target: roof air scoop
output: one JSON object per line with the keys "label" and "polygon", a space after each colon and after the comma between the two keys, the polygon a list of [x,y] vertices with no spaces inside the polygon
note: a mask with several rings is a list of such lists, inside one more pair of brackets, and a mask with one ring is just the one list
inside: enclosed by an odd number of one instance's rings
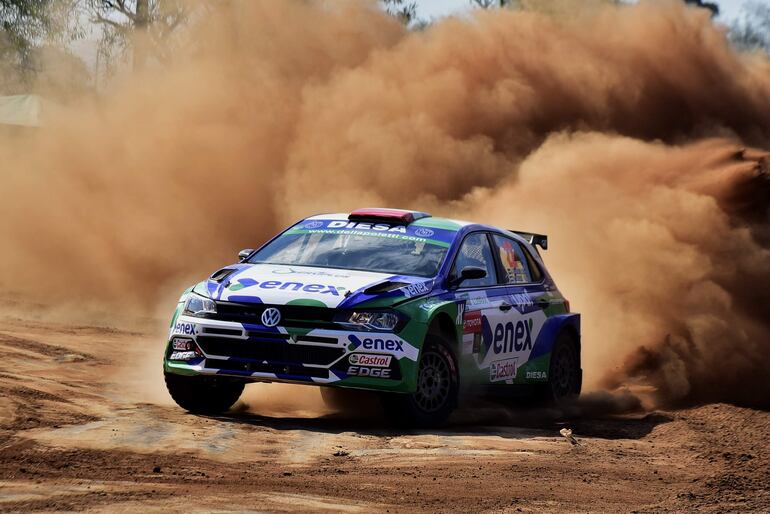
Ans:
{"label": "roof air scoop", "polygon": [[420,219],[430,217],[430,214],[422,212],[396,209],[380,208],[362,208],[351,212],[347,219],[354,221],[375,221],[404,224],[408,224]]}

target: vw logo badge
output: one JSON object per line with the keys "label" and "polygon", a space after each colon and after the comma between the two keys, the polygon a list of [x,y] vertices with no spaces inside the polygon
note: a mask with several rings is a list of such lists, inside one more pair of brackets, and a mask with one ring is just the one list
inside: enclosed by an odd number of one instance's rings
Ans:
{"label": "vw logo badge", "polygon": [[279,310],[275,308],[271,307],[264,310],[261,316],[261,320],[262,324],[266,327],[275,327],[279,323],[281,319],[281,315]]}

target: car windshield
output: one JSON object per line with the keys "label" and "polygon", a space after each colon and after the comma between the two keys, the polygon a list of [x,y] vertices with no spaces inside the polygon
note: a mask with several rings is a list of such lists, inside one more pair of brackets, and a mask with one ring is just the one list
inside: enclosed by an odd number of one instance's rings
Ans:
{"label": "car windshield", "polygon": [[248,260],[252,263],[275,264],[358,270],[410,276],[432,277],[436,275],[446,253],[446,246],[426,238],[397,234],[358,230],[304,230],[292,228],[262,248]]}

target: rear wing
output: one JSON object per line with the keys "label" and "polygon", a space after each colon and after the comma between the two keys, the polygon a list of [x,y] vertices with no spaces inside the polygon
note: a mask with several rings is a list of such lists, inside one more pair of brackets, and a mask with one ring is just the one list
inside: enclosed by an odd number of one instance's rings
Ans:
{"label": "rear wing", "polygon": [[522,232],[514,230],[510,231],[514,233],[525,239],[529,243],[534,246],[538,246],[544,250],[548,250],[548,236],[546,235],[532,233]]}

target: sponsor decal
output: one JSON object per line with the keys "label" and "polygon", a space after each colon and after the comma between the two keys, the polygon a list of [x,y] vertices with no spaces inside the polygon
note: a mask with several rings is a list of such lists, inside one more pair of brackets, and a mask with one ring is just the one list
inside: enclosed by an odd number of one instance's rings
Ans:
{"label": "sponsor decal", "polygon": [[169,360],[190,360],[196,358],[196,352],[192,351],[176,351],[171,353]]}
{"label": "sponsor decal", "polygon": [[389,367],[392,357],[389,355],[382,355],[366,354],[354,353],[349,356],[349,364],[356,365],[374,367]]}
{"label": "sponsor decal", "polygon": [[280,322],[281,318],[281,314],[279,310],[273,307],[271,307],[264,310],[261,316],[261,320],[262,324],[266,327],[275,327]]}
{"label": "sponsor decal", "polygon": [[196,332],[196,326],[194,323],[182,322],[177,322],[174,328],[174,333],[179,333],[187,335],[194,335]]}
{"label": "sponsor decal", "polygon": [[429,293],[431,290],[432,282],[422,282],[408,285],[401,288],[401,290],[405,296],[409,298]]}
{"label": "sponsor decal", "polygon": [[463,333],[480,333],[482,330],[482,316],[481,311],[474,311],[466,312],[463,318]]}
{"label": "sponsor decal", "polygon": [[530,296],[526,293],[516,293],[512,295],[513,303],[518,306],[523,307],[530,307],[534,305],[534,303]]}
{"label": "sponsor decal", "polygon": [[489,370],[490,372],[490,381],[493,382],[511,379],[516,377],[517,358],[510,358],[508,359],[504,359],[491,362]]}
{"label": "sponsor decal", "polygon": [[375,350],[398,351],[403,352],[404,350],[401,341],[392,339],[370,338],[364,338],[361,346],[365,349],[370,350]]}
{"label": "sponsor decal", "polygon": [[172,340],[172,346],[173,350],[182,351],[187,351],[193,349],[193,342],[191,339],[175,337]]}
{"label": "sponsor decal", "polygon": [[420,305],[420,309],[427,311],[431,310],[437,305],[445,302],[438,297],[433,297],[424,300]]}
{"label": "sponsor decal", "polygon": [[508,283],[525,283],[529,280],[522,261],[510,241],[506,240],[500,248],[499,253],[501,262],[506,272]]}
{"label": "sponsor decal", "polygon": [[359,335],[350,333],[347,337],[350,343],[348,346],[349,351],[357,350],[363,353],[365,349],[371,352],[394,354],[393,358],[398,359],[403,356],[412,361],[416,361],[419,355],[419,350],[407,342],[391,334],[384,334],[379,337],[371,337],[361,338],[361,332],[358,332]]}
{"label": "sponsor decal", "polygon": [[321,227],[325,224],[321,221],[313,221],[306,223],[303,227],[303,228],[308,229],[316,229]]}
{"label": "sponsor decal", "polygon": [[297,274],[315,276],[323,276],[337,278],[348,278],[351,276],[349,274],[337,273],[333,272],[321,271],[314,271],[296,270],[292,268],[289,267],[285,268],[279,268],[272,270],[272,273],[278,275]]}
{"label": "sponsor decal", "polygon": [[402,225],[396,225],[396,226],[378,223],[377,224],[362,222],[336,221],[331,221],[326,227],[330,229],[343,229],[368,230],[392,232],[396,232],[406,234],[406,227]]}
{"label": "sponsor decal", "polygon": [[505,353],[509,353],[513,351],[521,351],[527,349],[531,350],[532,346],[531,331],[533,323],[532,319],[520,320],[515,323],[511,322],[497,324],[494,330],[492,344],[492,348],[495,354]]}
{"label": "sponsor decal", "polygon": [[458,299],[465,301],[466,305],[471,307],[476,306],[484,305],[490,302],[485,292],[481,291],[475,291],[477,292],[466,293],[462,293],[458,295]]}
{"label": "sponsor decal", "polygon": [[360,366],[350,366],[348,369],[347,374],[351,376],[371,377],[380,378],[390,378],[391,374],[391,370],[384,368],[375,368]]}
{"label": "sponsor decal", "polygon": [[[448,246],[449,241],[445,241],[433,230],[419,227],[412,231],[403,225],[392,225],[385,223],[360,222],[340,220],[327,221],[323,226],[308,229],[309,222],[291,229],[285,234],[308,233],[333,234],[393,238],[402,240],[433,244],[441,246]],[[430,236],[420,235],[430,233]]]}
{"label": "sponsor decal", "polygon": [[457,309],[456,324],[458,325],[462,323],[464,319],[464,314],[466,307],[466,306],[465,302],[458,302],[457,305]]}
{"label": "sponsor decal", "polygon": [[334,296],[339,296],[341,292],[346,291],[346,288],[337,286],[313,283],[309,284],[296,281],[288,281],[286,282],[277,280],[259,281],[248,279],[248,284],[243,283],[247,279],[241,279],[242,284],[233,285],[230,289],[234,291],[247,287],[252,287],[257,286],[262,289],[272,289],[296,291],[301,291],[310,293],[325,294],[330,294]]}
{"label": "sponsor decal", "polygon": [[545,371],[527,371],[526,373],[526,377],[527,379],[531,379],[546,380],[547,378],[547,372]]}

